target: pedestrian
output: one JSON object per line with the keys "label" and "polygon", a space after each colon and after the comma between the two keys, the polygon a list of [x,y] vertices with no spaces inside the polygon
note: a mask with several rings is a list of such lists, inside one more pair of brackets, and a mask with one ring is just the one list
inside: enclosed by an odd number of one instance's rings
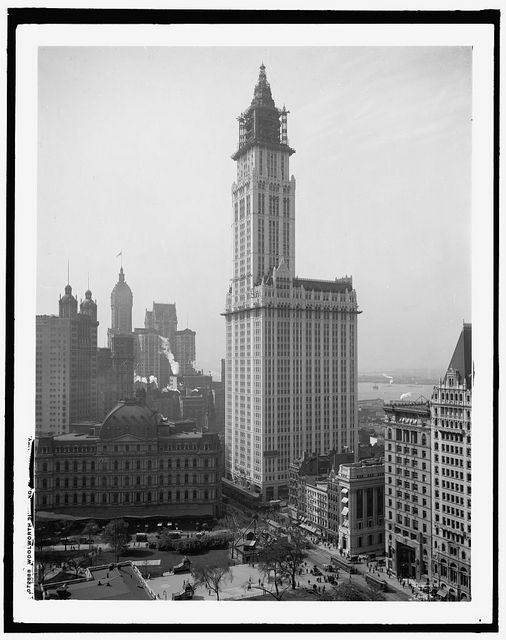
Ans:
{"label": "pedestrian", "polygon": [[325,584],[323,587],[323,594],[325,591]]}

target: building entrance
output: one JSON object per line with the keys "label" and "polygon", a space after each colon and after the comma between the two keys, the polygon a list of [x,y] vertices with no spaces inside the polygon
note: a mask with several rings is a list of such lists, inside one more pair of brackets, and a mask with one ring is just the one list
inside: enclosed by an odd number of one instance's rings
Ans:
{"label": "building entrance", "polygon": [[397,559],[396,574],[402,578],[416,578],[416,557],[415,550],[411,547],[399,542],[397,544],[397,551],[396,555]]}

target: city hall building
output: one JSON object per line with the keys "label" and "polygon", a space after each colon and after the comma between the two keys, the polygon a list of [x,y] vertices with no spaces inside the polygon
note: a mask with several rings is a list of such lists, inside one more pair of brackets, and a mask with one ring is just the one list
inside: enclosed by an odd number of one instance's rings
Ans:
{"label": "city hall building", "polygon": [[103,518],[137,516],[190,517],[215,517],[221,514],[221,447],[218,435],[197,430],[191,420],[167,421],[147,406],[140,390],[137,398],[121,401],[109,413],[103,423],[82,432],[40,437],[36,442],[35,470],[36,510],[84,517]]}
{"label": "city hall building", "polygon": [[233,218],[232,223],[233,253],[232,282],[226,298],[226,418],[226,476],[236,487],[269,500],[288,495],[290,463],[306,452],[355,451],[358,446],[357,377],[357,297],[350,277],[328,280],[318,280],[296,277],[295,256],[295,178],[290,173],[290,158],[294,151],[289,145],[287,134],[287,110],[276,108],[263,64],[251,104],[239,118],[239,145],[233,156],[237,166],[237,177],[232,187]]}

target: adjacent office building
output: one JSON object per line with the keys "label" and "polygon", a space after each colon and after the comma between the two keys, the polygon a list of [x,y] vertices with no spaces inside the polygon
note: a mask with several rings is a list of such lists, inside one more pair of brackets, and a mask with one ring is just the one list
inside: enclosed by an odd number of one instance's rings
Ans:
{"label": "adjacent office building", "polygon": [[422,398],[417,401],[397,401],[384,406],[387,420],[385,429],[385,517],[387,566],[399,577],[427,581],[431,581],[432,517],[431,435],[431,426],[429,401]]}
{"label": "adjacent office building", "polygon": [[366,554],[370,556],[383,555],[384,547],[384,493],[385,467],[382,459],[370,458],[355,463],[341,464],[337,471],[332,470],[328,479],[328,536],[345,555],[352,556]]}
{"label": "adjacent office building", "polygon": [[464,324],[454,353],[444,377],[434,389],[431,406],[432,436],[432,471],[433,485],[432,508],[432,542],[433,578],[437,580],[440,598],[458,601],[471,598],[471,421],[473,376],[472,353],[472,324]]}
{"label": "adjacent office building", "polygon": [[329,281],[295,277],[295,178],[290,175],[290,158],[294,151],[287,141],[287,109],[276,109],[263,64],[251,104],[239,118],[239,145],[232,157],[237,162],[237,178],[232,187],[233,217],[232,221],[233,255],[232,282],[226,300],[226,466],[227,478],[235,485],[269,500],[288,494],[289,464],[305,452],[354,451],[357,446],[358,415],[357,410],[357,299],[350,276]]}

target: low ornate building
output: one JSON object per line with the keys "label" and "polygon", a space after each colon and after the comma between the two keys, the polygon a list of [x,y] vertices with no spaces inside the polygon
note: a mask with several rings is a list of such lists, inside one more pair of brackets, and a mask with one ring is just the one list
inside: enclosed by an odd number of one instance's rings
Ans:
{"label": "low ornate building", "polygon": [[41,437],[37,440],[35,464],[36,510],[96,518],[137,516],[198,517],[215,517],[221,514],[222,451],[218,434],[200,432],[190,420],[167,421],[145,404],[144,394],[141,389],[135,399],[121,401],[109,413],[102,424],[86,433],[75,433]]}

